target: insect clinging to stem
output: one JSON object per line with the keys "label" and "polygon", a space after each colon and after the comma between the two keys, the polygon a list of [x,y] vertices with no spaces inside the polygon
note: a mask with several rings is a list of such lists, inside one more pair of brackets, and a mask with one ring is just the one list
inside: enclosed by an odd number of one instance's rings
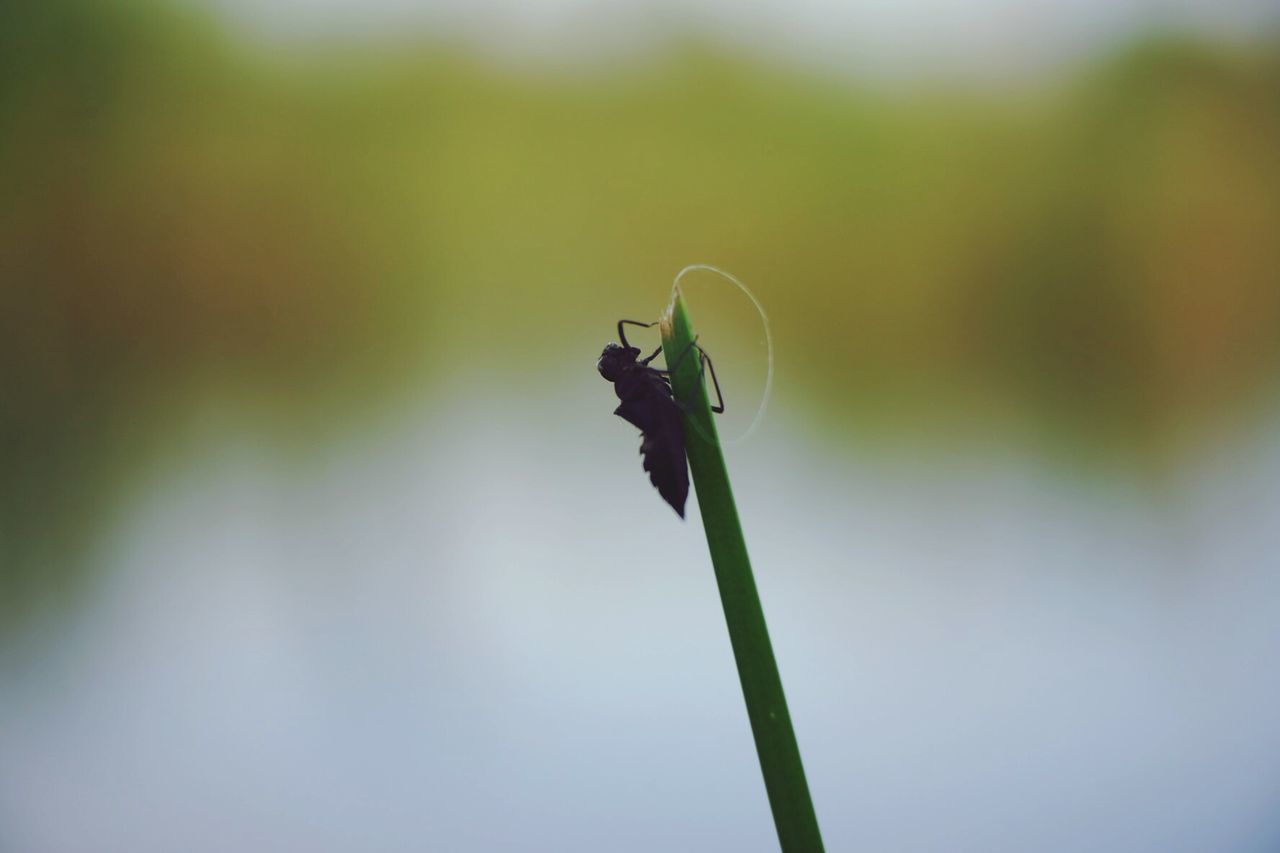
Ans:
{"label": "insect clinging to stem", "polygon": [[618,322],[617,329],[620,342],[606,344],[596,366],[602,377],[614,384],[615,393],[621,402],[614,413],[640,429],[642,436],[640,451],[643,457],[643,469],[649,472],[651,481],[665,501],[683,518],[689,487],[686,446],[681,417],[684,405],[674,397],[669,376],[693,347],[698,350],[701,368],[710,374],[717,398],[717,404],[711,407],[715,413],[724,413],[724,402],[711,360],[695,339],[673,364],[662,370],[649,365],[661,351],[661,346],[642,360],[640,349],[629,344],[623,326],[632,325],[647,329],[657,324],[625,319]]}

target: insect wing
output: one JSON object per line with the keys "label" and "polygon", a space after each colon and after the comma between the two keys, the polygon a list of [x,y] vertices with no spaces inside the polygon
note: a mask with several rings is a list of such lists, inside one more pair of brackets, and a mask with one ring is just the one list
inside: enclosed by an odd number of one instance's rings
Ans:
{"label": "insect wing", "polygon": [[685,444],[679,409],[669,398],[662,398],[653,406],[655,419],[654,428],[645,432],[640,450],[643,457],[643,467],[650,475],[651,482],[658,490],[660,494],[683,519],[689,487],[689,480]]}
{"label": "insect wing", "polygon": [[641,453],[643,457],[643,467],[660,494],[683,519],[689,486],[688,467],[680,409],[673,398],[670,387],[658,371],[633,364],[630,369],[610,371],[620,403],[614,413],[638,428],[642,434]]}

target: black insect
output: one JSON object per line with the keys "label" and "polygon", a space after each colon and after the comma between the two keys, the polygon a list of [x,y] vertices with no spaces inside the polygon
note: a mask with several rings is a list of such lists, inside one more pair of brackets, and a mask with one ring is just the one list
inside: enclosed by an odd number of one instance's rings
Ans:
{"label": "black insect", "polygon": [[[647,328],[657,324],[621,319],[617,327],[620,344],[610,343],[606,345],[597,364],[598,373],[613,384],[620,403],[614,413],[640,429],[642,436],[640,451],[643,457],[643,469],[649,472],[651,481],[663,497],[683,519],[689,484],[685,437],[681,421],[684,405],[674,398],[669,374],[689,350],[680,355],[671,369],[663,370],[648,366],[661,351],[661,346],[647,357],[640,360],[641,350],[628,344],[623,327],[627,324]],[[718,401],[711,409],[718,413],[724,412],[724,404],[710,359],[695,340],[689,347],[699,349],[700,364],[710,372]]]}

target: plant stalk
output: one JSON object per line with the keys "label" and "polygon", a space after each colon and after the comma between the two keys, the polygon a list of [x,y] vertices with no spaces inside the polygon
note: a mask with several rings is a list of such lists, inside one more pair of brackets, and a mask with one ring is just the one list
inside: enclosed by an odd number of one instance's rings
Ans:
{"label": "plant stalk", "polygon": [[660,322],[665,362],[674,368],[671,378],[674,394],[684,409],[683,423],[689,466],[698,501],[760,765],[781,848],[786,853],[817,853],[824,848],[750,563],[711,409],[698,351],[692,349],[695,333],[679,287]]}

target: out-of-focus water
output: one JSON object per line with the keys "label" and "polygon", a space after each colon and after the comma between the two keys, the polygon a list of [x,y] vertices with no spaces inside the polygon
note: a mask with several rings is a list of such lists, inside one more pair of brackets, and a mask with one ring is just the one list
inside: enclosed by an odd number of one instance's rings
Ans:
{"label": "out-of-focus water", "polygon": [[[289,464],[249,423],[208,420],[182,463],[161,469],[110,531],[81,604],[3,651],[0,677],[0,850],[87,851],[770,850],[776,846],[697,513],[683,526],[644,483],[631,429],[608,415],[602,386],[584,384],[524,398],[450,393],[325,449],[322,460]],[[788,414],[785,398],[754,440],[730,453],[738,499],[829,850],[914,851],[1263,851],[1280,844],[1280,571],[1280,442],[1271,431],[1240,435],[1175,473],[1159,490],[1099,474],[1070,481],[1027,456],[962,448],[919,461],[833,451]]]}

